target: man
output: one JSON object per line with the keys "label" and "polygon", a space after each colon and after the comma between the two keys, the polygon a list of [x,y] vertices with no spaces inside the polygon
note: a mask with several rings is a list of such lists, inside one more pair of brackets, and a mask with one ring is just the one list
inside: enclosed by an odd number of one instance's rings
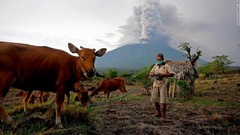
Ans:
{"label": "man", "polygon": [[[162,120],[166,119],[166,110],[167,104],[166,106],[167,100],[167,78],[170,77],[174,76],[174,74],[170,66],[169,65],[164,63],[164,58],[163,54],[157,54],[157,58],[156,56],[157,62],[152,69],[149,76],[154,77],[153,88],[151,94],[151,102],[154,102],[157,112],[156,117],[160,117],[160,120]],[[161,102],[162,112],[161,114],[160,108],[160,104]]]}

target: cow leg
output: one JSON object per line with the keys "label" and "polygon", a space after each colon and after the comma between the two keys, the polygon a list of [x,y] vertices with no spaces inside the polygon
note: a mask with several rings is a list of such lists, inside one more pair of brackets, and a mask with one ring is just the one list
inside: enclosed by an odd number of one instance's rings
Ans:
{"label": "cow leg", "polygon": [[15,124],[13,120],[8,113],[4,110],[3,106],[3,102],[4,98],[7,94],[12,84],[15,80],[15,78],[14,73],[10,72],[7,72],[1,71],[0,74],[1,77],[5,77],[3,78],[1,78],[0,83],[0,119],[2,119],[5,124],[13,126]]}
{"label": "cow leg", "polygon": [[44,92],[43,97],[43,103],[47,102],[50,95],[50,92]]}
{"label": "cow leg", "polygon": [[6,111],[5,111],[1,105],[0,106],[0,120],[1,118],[6,125],[10,125],[13,126],[15,123],[13,120]]}
{"label": "cow leg", "polygon": [[42,104],[43,102],[43,93],[44,92],[40,91],[38,93],[38,103]]}
{"label": "cow leg", "polygon": [[107,97],[107,92],[104,92],[103,95],[101,102],[105,101],[105,100]]}
{"label": "cow leg", "polygon": [[[127,94],[126,89],[122,88],[119,88],[120,92],[121,92],[121,96],[123,96],[126,92]],[[123,101],[123,97],[119,100]]]}
{"label": "cow leg", "polygon": [[70,101],[70,93],[68,92],[66,93],[67,99],[67,105],[69,105]]}
{"label": "cow leg", "polygon": [[63,128],[63,126],[61,122],[61,110],[64,100],[64,98],[65,94],[64,95],[65,90],[61,89],[58,89],[56,95],[56,107],[57,105],[56,110],[56,119],[55,123],[57,127],[62,128]]}
{"label": "cow leg", "polygon": [[[125,85],[125,81],[121,83],[119,88],[122,94],[122,96],[125,94],[127,94],[127,91]],[[123,99],[124,98],[121,98],[121,102]]]}
{"label": "cow leg", "polygon": [[109,99],[110,93],[110,91],[108,91],[107,94],[107,99]]}
{"label": "cow leg", "polygon": [[24,110],[25,113],[27,110],[27,105],[30,97],[32,93],[32,91],[25,91],[23,95],[22,103]]}
{"label": "cow leg", "polygon": [[24,90],[18,90],[19,92],[14,96],[18,97],[22,97],[24,92],[22,91]]}

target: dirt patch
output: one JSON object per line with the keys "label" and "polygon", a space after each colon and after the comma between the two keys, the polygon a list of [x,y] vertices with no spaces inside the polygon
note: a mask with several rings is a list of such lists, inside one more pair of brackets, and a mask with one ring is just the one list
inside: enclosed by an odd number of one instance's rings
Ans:
{"label": "dirt patch", "polygon": [[[72,116],[65,116],[62,121],[66,129],[58,131],[59,130],[53,128],[54,126],[55,117],[53,116],[51,120],[47,122],[47,123],[38,118],[30,118],[24,123],[28,123],[30,127],[37,122],[41,122],[43,127],[42,129],[37,130],[31,134],[47,133],[51,130],[50,134],[67,134],[65,133],[78,134],[113,135],[113,134],[118,135],[128,134],[135,135],[157,135],[162,134],[166,135],[199,134],[240,134],[240,90],[238,84],[240,81],[240,76],[232,76],[231,78],[227,78],[212,80],[197,80],[196,85],[196,91],[195,96],[190,99],[174,98],[169,98],[169,102],[167,105],[167,121],[160,121],[158,117],[154,117],[155,111],[154,105],[149,101],[150,96],[141,95],[140,87],[134,86],[127,86],[128,90],[138,89],[139,91],[128,96],[127,101],[115,101],[102,106],[94,107],[92,111],[101,119],[97,122],[89,121],[87,120],[91,116],[87,113],[83,120],[77,120],[73,117],[64,121],[64,118]],[[21,104],[21,98],[13,98],[14,92],[7,95],[8,96],[5,103],[5,107],[8,108]],[[15,134],[23,134],[26,132],[20,132],[24,129],[26,131],[29,127],[21,125]],[[82,128],[79,126],[79,122],[87,124],[89,128]],[[3,128],[3,124],[0,124],[0,135],[7,128]],[[17,119],[16,114],[12,118]],[[120,93],[115,92],[116,96]],[[131,97],[139,97],[135,99]],[[14,102],[10,102],[14,100]]]}
{"label": "dirt patch", "polygon": [[102,120],[102,122],[97,126],[96,134],[105,134],[109,135],[116,134],[135,134],[133,135],[145,134],[143,135],[150,134],[154,135],[163,134],[199,134],[224,134],[228,133],[235,134],[240,134],[240,120],[239,113],[240,109],[226,109],[214,107],[207,108],[203,107],[196,107],[192,104],[188,104],[172,102],[169,103],[167,109],[167,115],[168,117],[166,121],[162,121],[158,118],[154,116],[155,110],[154,106],[150,103],[148,99],[139,101],[123,102],[117,102],[113,104],[106,106],[106,108],[101,108],[98,112]]}

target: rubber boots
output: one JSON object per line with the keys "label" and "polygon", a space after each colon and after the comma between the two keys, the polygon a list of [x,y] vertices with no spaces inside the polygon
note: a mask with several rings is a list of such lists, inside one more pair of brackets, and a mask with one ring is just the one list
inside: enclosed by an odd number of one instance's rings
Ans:
{"label": "rubber boots", "polygon": [[159,118],[162,120],[166,119],[166,107],[167,107],[166,103],[163,103],[161,104],[162,108],[162,116]]}
{"label": "rubber boots", "polygon": [[155,102],[155,107],[157,111],[157,114],[156,112],[155,117],[162,117],[160,109],[160,104],[157,102]]}

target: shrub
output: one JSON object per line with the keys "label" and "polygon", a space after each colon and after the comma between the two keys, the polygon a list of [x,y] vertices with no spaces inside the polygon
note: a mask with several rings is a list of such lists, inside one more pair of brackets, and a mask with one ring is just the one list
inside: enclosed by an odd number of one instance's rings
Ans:
{"label": "shrub", "polygon": [[190,87],[189,83],[185,80],[179,80],[175,83],[180,87],[180,96],[183,96],[185,99],[190,93]]}
{"label": "shrub", "polygon": [[117,77],[118,73],[117,70],[113,69],[107,69],[106,72],[106,77],[111,78]]}

